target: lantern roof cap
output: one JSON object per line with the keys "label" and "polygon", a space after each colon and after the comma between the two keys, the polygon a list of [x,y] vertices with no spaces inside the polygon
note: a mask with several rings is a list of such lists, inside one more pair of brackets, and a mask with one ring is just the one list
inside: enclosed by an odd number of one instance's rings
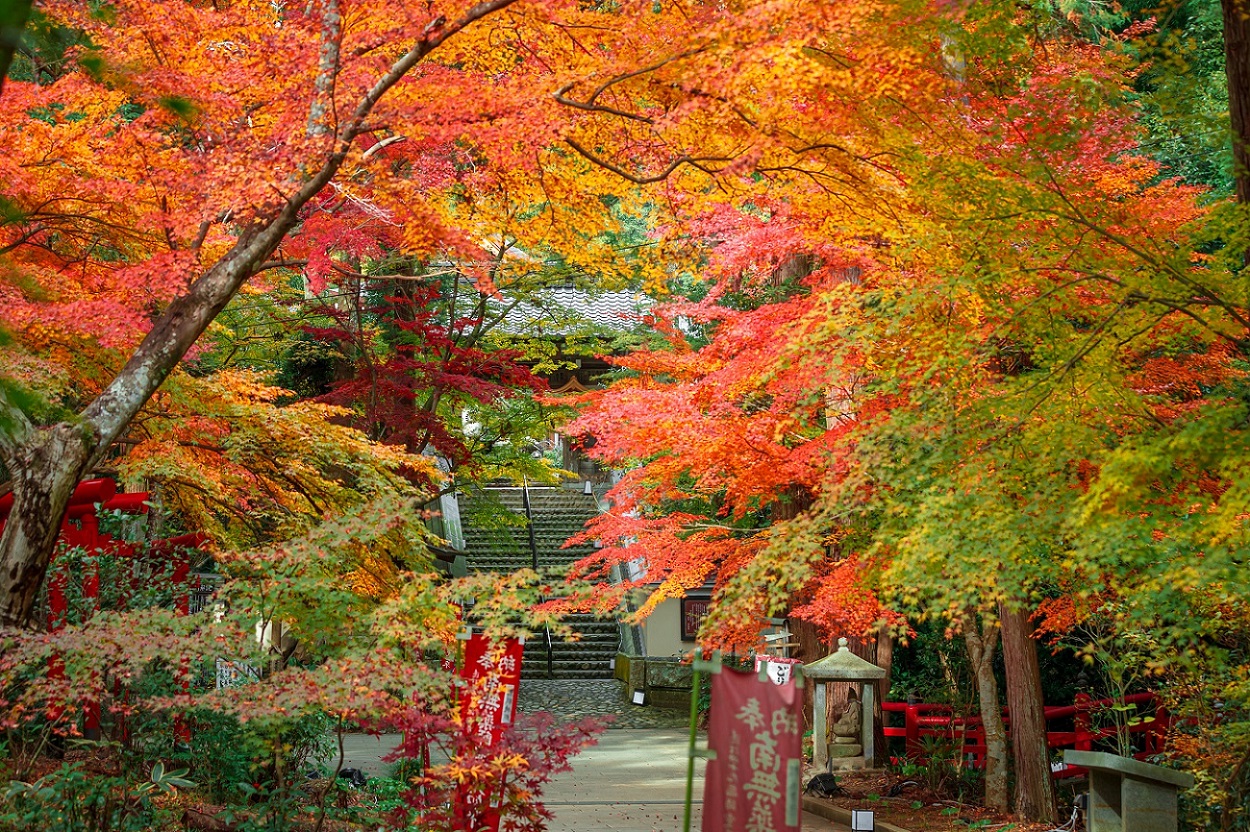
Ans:
{"label": "lantern roof cap", "polygon": [[886,674],[885,670],[854,654],[849,650],[847,638],[839,638],[837,650],[824,658],[805,665],[803,670],[805,678],[816,681],[842,681],[873,680],[883,678]]}

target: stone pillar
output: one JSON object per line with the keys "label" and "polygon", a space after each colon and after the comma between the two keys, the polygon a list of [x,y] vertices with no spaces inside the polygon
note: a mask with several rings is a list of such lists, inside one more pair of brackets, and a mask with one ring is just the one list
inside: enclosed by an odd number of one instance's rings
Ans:
{"label": "stone pillar", "polygon": [[869,681],[860,685],[862,693],[861,698],[861,736],[862,752],[867,767],[871,768],[875,760],[875,736],[873,719],[875,686],[874,682]]}
{"label": "stone pillar", "polygon": [[827,685],[822,682],[817,682],[815,688],[815,696],[813,720],[813,764],[817,772],[828,771],[828,733],[826,725],[826,707]]}
{"label": "stone pillar", "polygon": [[1122,814],[1121,791],[1121,776],[1108,771],[1090,770],[1090,793],[1088,827],[1090,832],[1123,832],[1124,828]]}

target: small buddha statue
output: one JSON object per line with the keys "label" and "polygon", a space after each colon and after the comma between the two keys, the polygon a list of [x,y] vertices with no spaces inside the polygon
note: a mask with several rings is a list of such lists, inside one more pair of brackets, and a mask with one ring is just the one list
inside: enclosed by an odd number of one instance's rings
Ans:
{"label": "small buddha statue", "polygon": [[857,757],[862,754],[861,736],[862,716],[861,705],[854,688],[850,688],[845,702],[829,731],[832,738],[829,744],[829,754],[832,763],[839,758]]}
{"label": "small buddha statue", "polygon": [[859,742],[861,727],[861,710],[859,701],[854,688],[848,690],[847,700],[840,713],[831,727],[831,734],[835,737],[835,741],[844,738],[848,738],[848,742]]}

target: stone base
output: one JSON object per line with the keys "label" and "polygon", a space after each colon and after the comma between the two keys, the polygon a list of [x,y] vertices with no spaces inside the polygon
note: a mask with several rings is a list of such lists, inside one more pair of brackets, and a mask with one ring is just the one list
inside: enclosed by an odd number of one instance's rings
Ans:
{"label": "stone base", "polygon": [[690,689],[683,690],[648,686],[646,690],[647,696],[647,704],[652,707],[688,712],[690,705]]}
{"label": "stone base", "polygon": [[842,757],[830,757],[828,765],[830,771],[860,770],[869,768],[869,764],[865,757],[861,756]]}
{"label": "stone base", "polygon": [[863,749],[861,744],[855,743],[835,743],[828,744],[828,754],[830,758],[838,758],[863,757]]}

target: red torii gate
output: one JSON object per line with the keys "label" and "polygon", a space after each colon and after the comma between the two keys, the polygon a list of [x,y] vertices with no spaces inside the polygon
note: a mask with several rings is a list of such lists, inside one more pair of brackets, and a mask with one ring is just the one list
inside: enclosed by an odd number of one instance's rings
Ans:
{"label": "red torii gate", "polygon": [[[118,494],[114,480],[101,478],[81,482],[72,494],[58,540],[69,547],[78,547],[98,555],[104,554],[134,559],[140,555],[173,557],[172,581],[183,590],[176,596],[175,605],[180,614],[188,614],[190,606],[189,561],[185,554],[186,550],[200,547],[208,540],[203,534],[193,533],[152,542],[142,552],[136,544],[118,539],[99,529],[98,509],[138,515],[148,513],[149,492],[133,492]],[[48,629],[53,632],[65,626],[68,610],[66,591],[68,576],[55,565],[55,554],[48,571]],[[93,563],[83,574],[83,595],[93,608],[97,608],[100,587],[98,565]],[[100,737],[100,710],[98,702],[85,708],[83,732],[86,737],[96,739]],[[13,494],[0,495],[0,533],[8,518],[14,502]],[[59,660],[53,659],[48,674],[56,675],[64,672]],[[179,723],[178,734],[185,740],[186,728]],[[135,563],[131,560],[132,583]]]}

